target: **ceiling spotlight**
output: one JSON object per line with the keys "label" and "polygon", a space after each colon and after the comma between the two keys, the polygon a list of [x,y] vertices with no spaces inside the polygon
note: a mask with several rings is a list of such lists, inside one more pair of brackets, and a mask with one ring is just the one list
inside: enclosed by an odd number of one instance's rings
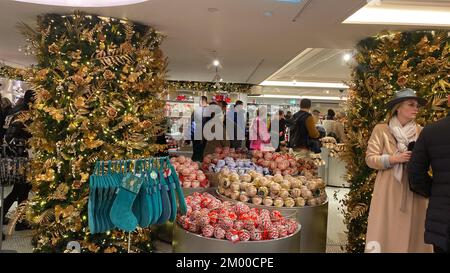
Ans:
{"label": "ceiling spotlight", "polygon": [[273,16],[273,12],[271,11],[266,11],[265,13],[264,11],[264,16],[269,17]]}
{"label": "ceiling spotlight", "polygon": [[218,65],[219,67],[220,63],[218,60],[214,60],[213,63],[213,65],[217,67]]}
{"label": "ceiling spotlight", "polygon": [[219,11],[219,9],[217,8],[208,8],[208,11],[212,13]]}
{"label": "ceiling spotlight", "polygon": [[344,53],[343,60],[345,61],[349,61],[351,58],[352,57],[351,54],[347,53],[345,55]]}

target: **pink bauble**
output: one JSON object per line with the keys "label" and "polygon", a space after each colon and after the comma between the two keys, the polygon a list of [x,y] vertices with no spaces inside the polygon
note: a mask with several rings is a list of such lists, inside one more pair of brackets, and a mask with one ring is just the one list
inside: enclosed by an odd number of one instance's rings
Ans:
{"label": "pink bauble", "polygon": [[239,241],[239,238],[238,231],[237,231],[234,229],[230,229],[226,232],[226,236],[227,240],[232,241],[230,242],[235,242]]}
{"label": "pink bauble", "polygon": [[268,152],[264,154],[264,159],[267,160],[272,160],[273,154],[269,152]]}
{"label": "pink bauble", "polygon": [[186,168],[181,171],[181,172],[183,176],[188,177],[190,175],[191,171],[187,168]]}
{"label": "pink bauble", "polygon": [[184,181],[182,185],[183,188],[191,188],[192,184],[190,181]]}
{"label": "pink bauble", "polygon": [[233,228],[237,230],[242,230],[244,227],[244,222],[239,220],[238,220],[234,222],[234,224]]}
{"label": "pink bauble", "polygon": [[195,180],[197,179],[197,174],[195,172],[191,172],[189,175],[190,180],[194,181]]}
{"label": "pink bauble", "polygon": [[178,158],[178,162],[182,164],[186,162],[186,158],[183,156],[179,156]]}
{"label": "pink bauble", "polygon": [[210,164],[211,162],[211,158],[204,158],[203,163]]}
{"label": "pink bauble", "polygon": [[243,230],[239,232],[239,240],[242,241],[249,241],[251,237],[250,232],[246,230]]}
{"label": "pink bauble", "polygon": [[277,168],[277,163],[272,161],[272,163],[271,161],[269,165],[270,169],[272,169],[272,170]]}
{"label": "pink bauble", "polygon": [[220,153],[222,152],[222,148],[220,147],[216,147],[215,149],[215,153],[219,154]]}
{"label": "pink bauble", "polygon": [[198,180],[194,180],[193,182],[192,180],[191,186],[192,188],[196,188],[200,187],[200,182]]}
{"label": "pink bauble", "polygon": [[268,231],[268,239],[278,239],[279,237],[279,232],[277,228],[275,227],[271,227],[267,229]]}
{"label": "pink bauble", "polygon": [[214,234],[214,227],[210,225],[207,225],[202,228],[202,234],[204,237],[208,237],[208,238],[213,236]]}
{"label": "pink bauble", "polygon": [[279,237],[282,238],[288,236],[288,230],[285,226],[281,225],[279,227],[278,225]]}
{"label": "pink bauble", "polygon": [[225,238],[226,231],[220,227],[216,227],[214,230],[214,237],[218,239],[222,239]]}
{"label": "pink bauble", "polygon": [[250,239],[253,241],[258,241],[262,240],[262,233],[260,229],[255,229],[252,231],[250,231]]}
{"label": "pink bauble", "polygon": [[196,233],[199,231],[199,226],[197,224],[193,223],[192,222],[189,226],[188,230],[191,232]]}
{"label": "pink bauble", "polygon": [[203,174],[199,175],[198,173],[197,176],[197,180],[200,181],[204,181],[206,178],[207,177]]}

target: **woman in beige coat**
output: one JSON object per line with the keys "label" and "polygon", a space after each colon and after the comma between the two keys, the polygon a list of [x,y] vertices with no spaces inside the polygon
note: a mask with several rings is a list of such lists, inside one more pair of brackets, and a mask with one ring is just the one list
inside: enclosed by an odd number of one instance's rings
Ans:
{"label": "woman in beige coat", "polygon": [[379,124],[375,126],[369,141],[366,156],[366,162],[369,167],[378,170],[370,207],[366,239],[366,252],[381,252],[385,253],[394,252],[408,253],[419,252],[432,252],[432,246],[424,243],[425,217],[428,203],[427,199],[410,191],[405,164],[410,160],[411,152],[407,150],[411,142],[415,142],[420,133],[421,129],[415,122],[419,107],[426,104],[425,100],[416,96],[414,91],[410,89],[405,89],[396,93],[395,97],[388,103],[387,107],[390,113],[387,124]]}

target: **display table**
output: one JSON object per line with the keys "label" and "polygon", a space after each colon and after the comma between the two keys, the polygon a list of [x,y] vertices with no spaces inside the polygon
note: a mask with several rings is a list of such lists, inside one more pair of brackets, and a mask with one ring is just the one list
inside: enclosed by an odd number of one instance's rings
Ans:
{"label": "display table", "polygon": [[207,238],[197,234],[185,230],[177,224],[174,224],[173,239],[172,245],[174,253],[300,253],[301,231],[301,226],[300,224],[296,232],[286,237],[272,240],[238,242],[234,243],[227,240],[224,240],[212,238]]}
{"label": "display table", "polygon": [[[279,208],[273,206],[255,205],[250,203],[246,203],[249,207],[270,210],[268,211],[276,210],[280,211],[283,216],[295,215],[297,219],[296,220],[302,227],[302,239],[300,243],[300,253],[324,253],[326,250],[327,232],[328,210],[328,199],[325,203],[316,206],[294,207],[290,208],[284,207]],[[219,199],[235,203],[240,202],[216,193]]]}

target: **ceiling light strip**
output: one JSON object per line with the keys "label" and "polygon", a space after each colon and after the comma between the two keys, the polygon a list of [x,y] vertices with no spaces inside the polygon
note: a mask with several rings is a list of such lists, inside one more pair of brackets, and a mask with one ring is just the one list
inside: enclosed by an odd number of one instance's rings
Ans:
{"label": "ceiling light strip", "polygon": [[313,100],[323,100],[334,101],[347,100],[347,97],[329,96],[310,96],[306,95],[302,96],[296,95],[287,95],[269,94],[264,94],[257,97],[262,98],[269,98],[288,99],[303,99],[305,98]]}
{"label": "ceiling light strip", "polygon": [[423,6],[405,7],[401,8],[396,6],[394,7],[384,6],[386,7],[378,6],[365,6],[346,19],[343,23],[346,24],[373,24],[396,25],[406,25],[429,26],[439,26],[443,27],[450,26],[450,8],[442,8],[439,10],[435,7],[431,6],[427,8]]}
{"label": "ceiling light strip", "polygon": [[280,86],[297,87],[301,87],[322,88],[326,88],[343,89],[347,89],[350,87],[342,83],[330,82],[308,82],[288,81],[265,81],[260,84],[260,85],[265,86]]}

